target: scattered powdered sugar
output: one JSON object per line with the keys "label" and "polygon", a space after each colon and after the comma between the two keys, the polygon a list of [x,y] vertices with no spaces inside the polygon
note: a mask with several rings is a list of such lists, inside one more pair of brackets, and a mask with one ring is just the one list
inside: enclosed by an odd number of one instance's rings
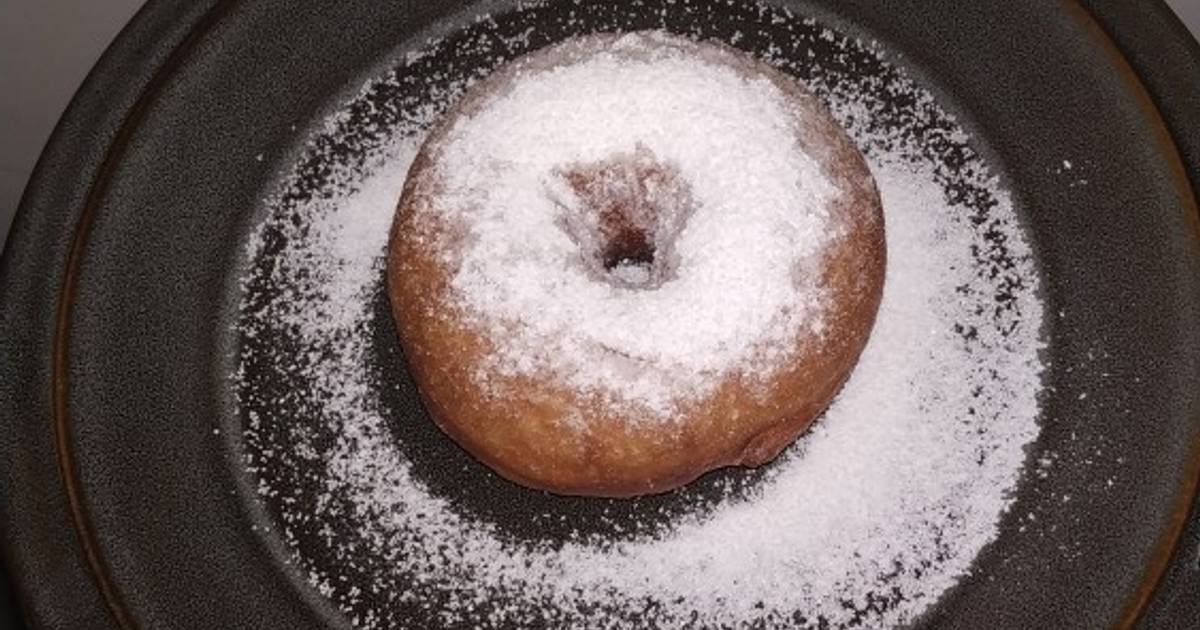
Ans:
{"label": "scattered powdered sugar", "polygon": [[[826,208],[837,191],[805,148],[797,106],[759,70],[755,75],[725,54],[698,59],[695,50],[660,34],[634,33],[581,52],[560,47],[551,54],[575,57],[551,68],[520,68],[515,84],[489,96],[447,133],[437,154],[439,202],[425,207],[440,221],[460,220],[469,233],[446,250],[447,265],[458,270],[450,284],[463,305],[463,317],[477,322],[498,345],[483,373],[551,374],[580,391],[602,393],[616,404],[635,404],[647,419],[671,419],[678,400],[704,398],[733,371],[748,377],[775,374],[779,363],[793,358],[800,333],[821,330],[820,277],[798,262],[817,256],[830,237]],[[581,239],[561,227],[563,217],[594,214],[559,174],[564,167],[597,163],[636,151],[677,170],[689,189],[693,211],[676,230],[674,277],[650,291],[602,280],[580,257]]]}
{"label": "scattered powdered sugar", "polygon": [[[409,439],[429,423],[411,406],[416,394],[400,372],[382,282],[387,233],[405,175],[430,122],[459,96],[466,82],[420,79],[461,49],[434,41],[428,54],[408,56],[396,74],[370,84],[348,110],[383,93],[395,110],[356,129],[351,115],[324,131],[355,149],[346,153],[316,140],[283,194],[269,201],[269,212],[250,242],[251,268],[243,279],[241,368],[237,376],[248,464],[277,528],[311,585],[337,605],[355,627],[720,627],[884,627],[911,622],[971,570],[972,560],[995,536],[1025,460],[1023,448],[1037,436],[1041,311],[1037,274],[1010,198],[969,147],[967,137],[925,92],[858,43],[779,12],[780,42],[758,42],[749,28],[736,39],[800,78],[823,99],[865,152],[879,186],[887,223],[888,269],[879,318],[860,363],[832,406],[803,438],[740,488],[676,511],[669,497],[640,499],[633,517],[588,532],[591,522],[575,521],[578,530],[559,536],[556,522],[597,504],[618,511],[630,503],[560,498],[513,487],[484,472],[471,472],[471,484],[439,483],[477,465],[452,449],[428,456],[438,437]],[[539,42],[522,23],[541,19],[535,6],[504,22],[485,21],[474,27],[487,34],[510,28],[511,39],[486,38],[520,52]],[[476,498],[476,485],[502,498]],[[509,505],[515,518],[495,516]]]}

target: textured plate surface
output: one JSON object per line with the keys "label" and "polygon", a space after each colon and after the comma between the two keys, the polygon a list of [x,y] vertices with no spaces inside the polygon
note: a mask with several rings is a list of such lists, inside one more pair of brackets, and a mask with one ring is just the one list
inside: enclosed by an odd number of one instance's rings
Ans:
{"label": "textured plate surface", "polygon": [[[419,46],[427,34],[452,32],[479,10],[502,11],[505,3],[325,3],[303,7],[281,2],[152,4],[142,11],[81,91],[44,154],[0,266],[0,407],[4,550],[29,616],[38,628],[101,627],[110,608],[116,627],[171,628],[348,626],[288,567],[265,514],[250,499],[223,430],[236,426],[228,380],[234,283],[260,194],[293,157],[298,134],[318,122],[399,51]],[[944,598],[924,621],[929,627],[1101,627],[1123,624],[1138,614],[1169,554],[1195,481],[1200,437],[1200,257],[1195,200],[1186,178],[1198,176],[1194,139],[1176,130],[1180,150],[1124,59],[1083,8],[1030,0],[983,7],[951,2],[786,2],[853,36],[880,41],[965,124],[988,159],[1001,164],[1022,207],[1044,209],[1024,215],[1043,274],[1047,311],[1072,314],[1049,322],[1051,365],[1038,453],[1115,448],[1120,458],[1069,458],[1051,474],[1022,484],[1013,513],[1038,512],[1047,536],[1002,536],[978,558],[975,574]],[[1086,164],[1089,186],[1067,189],[1052,172],[1066,158]]]}

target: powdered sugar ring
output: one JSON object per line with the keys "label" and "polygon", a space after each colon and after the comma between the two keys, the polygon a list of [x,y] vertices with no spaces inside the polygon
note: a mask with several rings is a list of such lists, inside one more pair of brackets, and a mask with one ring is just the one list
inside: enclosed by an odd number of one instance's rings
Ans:
{"label": "powdered sugar ring", "polygon": [[[312,184],[303,168],[286,185],[310,193],[267,200],[271,211],[250,245],[256,266],[247,273],[238,400],[247,424],[248,464],[301,573],[357,627],[734,627],[751,621],[757,627],[882,627],[911,622],[971,568],[972,558],[994,537],[1037,427],[1041,310],[1038,275],[1011,200],[967,136],[918,85],[875,57],[879,51],[805,20],[747,4],[736,5],[744,32],[766,23],[785,25],[763,55],[819,93],[867,153],[884,197],[893,261],[878,324],[858,371],[823,421],[781,460],[765,491],[659,530],[640,528],[657,515],[644,507],[618,531],[641,531],[634,541],[608,531],[595,539],[558,533],[586,523],[569,519],[565,530],[550,511],[532,527],[565,545],[526,541],[517,534],[532,512],[483,475],[469,479],[514,508],[520,519],[477,514],[479,504],[461,505],[460,488],[433,483],[446,477],[461,484],[451,452],[444,467],[421,468],[421,440],[406,434],[398,444],[389,426],[410,423],[408,408],[387,402],[391,332],[380,284],[387,230],[404,175],[431,118],[453,103],[464,86],[459,51],[505,51],[490,66],[548,40],[526,26],[549,21],[534,8],[487,23],[469,40],[440,41],[364,87],[308,149],[323,174]],[[717,37],[705,3],[671,3],[663,21],[686,17],[705,37]],[[618,26],[641,15],[634,4],[612,9]],[[329,137],[354,149],[350,154],[328,149]],[[415,87],[403,101],[391,96],[402,86]],[[345,113],[370,111],[362,120]]]}

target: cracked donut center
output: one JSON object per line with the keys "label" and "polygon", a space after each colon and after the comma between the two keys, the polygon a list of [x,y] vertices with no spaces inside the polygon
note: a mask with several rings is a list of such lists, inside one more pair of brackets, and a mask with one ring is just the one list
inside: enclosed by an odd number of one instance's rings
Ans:
{"label": "cracked donut center", "polygon": [[693,210],[690,188],[676,167],[658,160],[646,147],[639,146],[633,153],[619,155],[603,161],[574,165],[556,172],[556,176],[566,185],[553,200],[562,212],[559,224],[579,247],[584,267],[593,278],[626,289],[653,289],[675,278],[678,270],[678,257],[675,252],[675,244]]}

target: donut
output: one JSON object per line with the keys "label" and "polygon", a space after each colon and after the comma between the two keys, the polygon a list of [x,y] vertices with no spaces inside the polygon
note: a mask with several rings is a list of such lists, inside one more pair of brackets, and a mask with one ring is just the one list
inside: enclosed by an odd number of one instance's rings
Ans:
{"label": "donut", "polygon": [[387,252],[387,290],[405,359],[432,420],[465,450],[510,481],[560,494],[617,497],[665,492],[720,466],[758,466],[777,456],[821,414],[850,374],[868,338],[881,297],[885,268],[884,222],[877,188],[862,155],[820,102],[793,79],[751,56],[724,45],[652,31],[572,38],[508,62],[469,88],[431,129],[408,172],[393,223]]}

